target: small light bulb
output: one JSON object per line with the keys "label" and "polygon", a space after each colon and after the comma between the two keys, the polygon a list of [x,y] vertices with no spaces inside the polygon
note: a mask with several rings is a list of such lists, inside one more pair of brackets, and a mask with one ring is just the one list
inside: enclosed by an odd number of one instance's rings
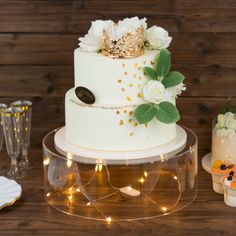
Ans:
{"label": "small light bulb", "polygon": [[72,161],[71,160],[67,160],[67,167],[70,168],[72,164]]}
{"label": "small light bulb", "polygon": [[148,174],[145,170],[144,175],[147,179]]}
{"label": "small light bulb", "polygon": [[43,163],[44,165],[48,165],[49,163],[49,158],[48,158],[44,160]]}
{"label": "small light bulb", "polygon": [[112,219],[110,216],[106,218],[106,221],[109,223],[111,223]]}
{"label": "small light bulb", "polygon": [[174,179],[177,180],[177,176],[174,176]]}
{"label": "small light bulb", "polygon": [[50,195],[50,193],[47,193],[46,196],[49,197]]}
{"label": "small light bulb", "polygon": [[72,191],[73,189],[73,187],[71,187],[70,186],[69,191]]}
{"label": "small light bulb", "polygon": [[73,197],[72,195],[69,195],[68,198],[71,202]]}
{"label": "small light bulb", "polygon": [[162,211],[165,212],[167,211],[167,208],[166,207],[162,207]]}
{"label": "small light bulb", "polygon": [[141,177],[139,180],[141,184],[142,183],[143,185],[144,181],[144,178]]}
{"label": "small light bulb", "polygon": [[78,188],[77,187],[76,192],[80,192],[80,188]]}
{"label": "small light bulb", "polygon": [[99,164],[99,172],[101,172],[103,167],[102,164]]}
{"label": "small light bulb", "polygon": [[92,204],[89,202],[88,201],[87,206],[90,206]]}
{"label": "small light bulb", "polygon": [[131,186],[129,186],[126,188],[130,191],[131,190]]}

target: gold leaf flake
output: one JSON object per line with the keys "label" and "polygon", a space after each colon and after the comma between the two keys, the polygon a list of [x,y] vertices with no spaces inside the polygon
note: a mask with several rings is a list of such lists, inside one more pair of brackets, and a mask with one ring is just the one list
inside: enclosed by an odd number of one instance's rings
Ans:
{"label": "gold leaf flake", "polygon": [[145,125],[145,128],[149,127],[148,126],[147,122]]}
{"label": "gold leaf flake", "polygon": [[129,119],[128,122],[131,123],[132,123],[132,119]]}
{"label": "gold leaf flake", "polygon": [[143,98],[143,96],[140,92],[139,94],[138,92],[137,97],[142,98]]}
{"label": "gold leaf flake", "polygon": [[123,81],[119,79],[118,82],[119,83],[121,83]]}
{"label": "gold leaf flake", "polygon": [[137,73],[133,74],[133,76],[135,79],[137,75],[135,74]]}
{"label": "gold leaf flake", "polygon": [[119,124],[122,125],[124,124],[123,120],[120,120]]}
{"label": "gold leaf flake", "polygon": [[134,134],[134,132],[132,132],[128,135],[133,136]]}
{"label": "gold leaf flake", "polygon": [[119,115],[120,113],[120,111],[116,111],[116,114]]}
{"label": "gold leaf flake", "polygon": [[123,93],[125,90],[125,88],[123,86],[121,90]]}
{"label": "gold leaf flake", "polygon": [[123,63],[122,62],[122,67],[126,67],[127,66]]}
{"label": "gold leaf flake", "polygon": [[139,80],[142,80],[142,77],[139,77]]}
{"label": "gold leaf flake", "polygon": [[131,116],[135,113],[132,111],[131,111],[129,112],[129,116]]}
{"label": "gold leaf flake", "polygon": [[131,83],[130,82],[129,87],[132,87],[134,85]]}
{"label": "gold leaf flake", "polygon": [[132,100],[133,99],[129,96],[125,97],[127,98],[127,100],[131,102]]}
{"label": "gold leaf flake", "polygon": [[134,124],[134,127],[137,127],[138,125],[138,123],[136,121]]}
{"label": "gold leaf flake", "polygon": [[128,74],[127,70],[126,72],[125,70],[124,75],[127,76]]}
{"label": "gold leaf flake", "polygon": [[124,113],[127,113],[127,110],[124,110]]}
{"label": "gold leaf flake", "polygon": [[141,71],[142,71],[142,67],[138,67],[138,70]]}

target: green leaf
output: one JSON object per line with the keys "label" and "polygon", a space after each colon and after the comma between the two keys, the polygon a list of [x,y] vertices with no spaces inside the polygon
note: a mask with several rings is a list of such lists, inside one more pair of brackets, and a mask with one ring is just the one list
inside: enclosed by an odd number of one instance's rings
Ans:
{"label": "green leaf", "polygon": [[144,73],[151,79],[156,80],[157,78],[157,74],[155,70],[150,67],[144,67]]}
{"label": "green leaf", "polygon": [[167,49],[162,49],[160,52],[159,57],[157,61],[156,68],[158,78],[159,77],[164,77],[169,73],[171,64],[170,53]]}
{"label": "green leaf", "polygon": [[180,118],[180,115],[177,109],[172,103],[168,102],[162,102],[158,105],[156,105],[156,113],[155,115],[158,120],[164,123],[169,124],[177,122]]}
{"label": "green leaf", "polygon": [[184,75],[179,72],[175,71],[174,71],[172,72],[171,72],[161,81],[162,83],[165,87],[166,88],[172,87],[177,85],[181,83],[185,78]]}
{"label": "green leaf", "polygon": [[156,113],[156,108],[154,104],[141,104],[143,105],[139,105],[136,109],[134,114],[136,118],[140,124],[144,124],[147,123],[152,120]]}

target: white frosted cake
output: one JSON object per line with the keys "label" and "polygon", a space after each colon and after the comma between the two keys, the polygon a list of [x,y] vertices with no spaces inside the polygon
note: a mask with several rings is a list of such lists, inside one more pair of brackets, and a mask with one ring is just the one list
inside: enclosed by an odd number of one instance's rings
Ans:
{"label": "white frosted cake", "polygon": [[184,77],[180,72],[170,72],[170,54],[167,48],[171,41],[167,31],[160,27],[154,26],[147,29],[146,20],[135,17],[125,19],[116,23],[112,21],[93,21],[89,32],[80,41],[79,47],[74,52],[75,87],[67,92],[65,101],[66,119],[65,135],[68,142],[90,149],[116,151],[126,151],[144,149],[164,145],[176,138],[176,123],[180,118],[175,103],[176,98],[185,88],[183,83]]}

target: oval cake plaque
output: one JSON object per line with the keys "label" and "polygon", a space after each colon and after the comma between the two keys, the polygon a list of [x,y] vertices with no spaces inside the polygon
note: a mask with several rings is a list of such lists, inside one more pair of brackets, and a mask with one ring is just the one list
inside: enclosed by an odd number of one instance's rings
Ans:
{"label": "oval cake plaque", "polygon": [[75,89],[75,93],[79,100],[86,104],[90,104],[90,105],[94,103],[95,101],[95,97],[93,93],[88,89],[84,87],[80,86]]}

